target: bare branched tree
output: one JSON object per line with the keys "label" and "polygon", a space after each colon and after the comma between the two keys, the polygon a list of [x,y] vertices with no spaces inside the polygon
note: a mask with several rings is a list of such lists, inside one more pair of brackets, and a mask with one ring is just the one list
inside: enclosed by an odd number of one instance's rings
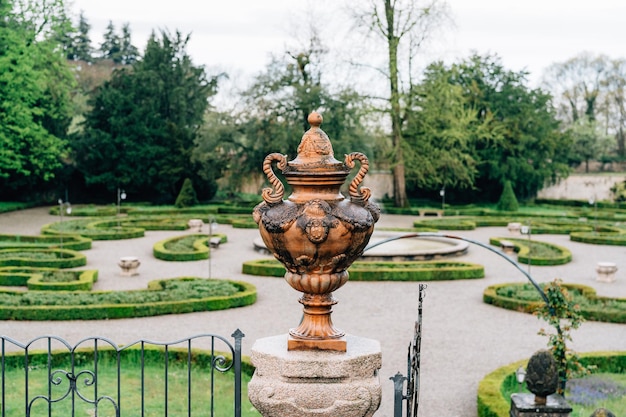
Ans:
{"label": "bare branched tree", "polygon": [[358,28],[373,38],[384,42],[387,54],[386,67],[376,69],[386,77],[388,85],[388,104],[385,109],[390,114],[393,155],[394,199],[396,206],[403,207],[408,205],[405,181],[405,167],[402,149],[403,143],[403,127],[407,93],[413,87],[419,65],[416,65],[417,58],[424,45],[449,19],[447,4],[442,0],[369,0],[367,8],[360,7],[354,9],[354,20]]}

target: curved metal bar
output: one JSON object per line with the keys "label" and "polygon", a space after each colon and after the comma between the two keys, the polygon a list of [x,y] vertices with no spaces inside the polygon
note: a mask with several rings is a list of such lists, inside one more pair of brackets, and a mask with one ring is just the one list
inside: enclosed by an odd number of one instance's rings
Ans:
{"label": "curved metal bar", "polygon": [[490,251],[502,257],[510,263],[528,279],[528,280],[539,293],[546,305],[549,305],[549,301],[547,296],[543,290],[539,285],[532,277],[532,276],[521,267],[519,263],[500,251],[490,246],[478,241],[459,236],[441,233],[429,232],[414,232],[388,238],[372,244],[370,244],[364,249],[364,253],[368,250],[386,243],[404,238],[437,237],[453,239],[465,241],[474,244]]}

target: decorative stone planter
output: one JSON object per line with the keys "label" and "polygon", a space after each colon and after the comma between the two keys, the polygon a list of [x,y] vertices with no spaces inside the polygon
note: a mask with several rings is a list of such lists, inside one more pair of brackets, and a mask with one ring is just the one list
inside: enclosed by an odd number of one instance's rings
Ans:
{"label": "decorative stone planter", "polygon": [[507,228],[510,234],[515,235],[520,235],[521,233],[521,223],[515,222],[510,222],[512,223],[508,223]]}
{"label": "decorative stone planter", "polygon": [[188,221],[188,225],[191,230],[200,233],[204,223],[203,222],[201,219],[191,219]]}
{"label": "decorative stone planter", "polygon": [[615,282],[615,274],[618,269],[616,264],[612,262],[598,262],[596,269],[597,276],[596,280],[602,282]]}
{"label": "decorative stone planter", "polygon": [[122,270],[121,273],[122,276],[130,276],[139,275],[137,270],[140,264],[140,262],[137,257],[131,256],[121,257],[118,264]]}

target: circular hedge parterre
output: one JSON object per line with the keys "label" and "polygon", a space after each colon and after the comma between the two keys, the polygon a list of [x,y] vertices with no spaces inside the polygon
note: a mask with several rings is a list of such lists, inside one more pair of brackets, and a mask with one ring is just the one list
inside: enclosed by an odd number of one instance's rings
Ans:
{"label": "circular hedge parterre", "polygon": [[[588,286],[577,284],[562,284],[572,296],[575,303],[579,305],[582,316],[587,320],[617,323],[626,323],[626,298],[599,297],[595,290]],[[544,302],[538,292],[531,284],[523,283],[496,284],[488,287],[483,291],[483,299],[485,303],[511,310],[532,313]]]}
{"label": "circular hedge parterre", "polygon": [[61,268],[71,268],[83,266],[87,264],[86,256],[79,252],[67,249],[49,249],[27,248],[16,248],[12,249],[0,249],[0,266],[27,266],[38,267]]}
{"label": "circular hedge parterre", "polygon": [[[484,278],[484,269],[482,265],[464,262],[438,261],[379,262],[373,262],[357,261],[348,269],[350,280],[357,281],[425,281],[471,279]],[[263,259],[244,262],[242,272],[250,275],[284,277],[286,270],[283,265],[273,259]]]}
{"label": "circular hedge parterre", "polygon": [[517,255],[519,264],[520,263],[542,266],[559,265],[565,264],[572,261],[572,254],[570,250],[564,247],[550,243],[545,242],[541,242],[534,240],[504,237],[492,237],[490,240],[490,245],[501,246],[503,241],[508,241],[514,244]]}
{"label": "circular hedge parterre", "polygon": [[257,294],[255,286],[244,282],[190,277],[183,277],[171,279],[150,281],[147,290],[86,292],[82,291],[69,292],[37,291],[0,291],[0,320],[92,320],[143,317],[168,314],[177,314],[225,309],[249,305],[255,303]]}
{"label": "circular hedge parterre", "polygon": [[[207,244],[209,237],[205,234],[194,234],[174,237],[157,242],[153,246],[153,253],[156,258],[167,261],[192,261],[208,259],[210,252],[209,248]],[[227,240],[227,236],[222,234],[216,234],[212,237],[220,237],[220,243],[225,243]]]}

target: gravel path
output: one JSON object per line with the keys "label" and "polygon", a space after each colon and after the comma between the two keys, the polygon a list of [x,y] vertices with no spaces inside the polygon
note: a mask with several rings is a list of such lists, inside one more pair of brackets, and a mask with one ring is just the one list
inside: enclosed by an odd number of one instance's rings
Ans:
{"label": "gravel path", "polygon": [[[533,316],[489,306],[482,302],[482,293],[486,286],[502,282],[524,282],[525,277],[504,259],[480,247],[472,246],[467,254],[454,259],[484,264],[486,273],[485,279],[429,283],[424,302],[420,417],[476,417],[476,394],[479,381],[488,373],[499,367],[528,357],[538,350],[546,347],[546,338],[536,334],[545,324]],[[299,294],[279,278],[246,276],[241,273],[242,261],[269,257],[254,251],[252,243],[259,231],[220,225],[217,232],[228,235],[228,241],[215,251],[211,263],[211,276],[250,282],[258,287],[258,301],[252,306],[222,311],[118,320],[56,322],[0,322],[0,333],[24,342],[38,336],[52,333],[74,343],[87,336],[104,336],[122,344],[142,338],[167,342],[206,332],[229,336],[237,327],[244,332],[244,354],[248,354],[256,339],[285,333],[297,324],[301,316],[301,306],[297,301]],[[417,311],[418,284],[414,283],[390,282],[349,282],[334,294],[340,302],[334,307],[333,321],[336,326],[350,334],[380,340],[383,353],[383,366],[380,372],[384,400],[376,417],[391,417],[393,413],[393,383],[388,379],[397,372],[406,373],[406,349],[412,337]],[[149,280],[182,276],[208,276],[209,266],[207,260],[181,263],[160,261],[152,257],[152,245],[159,240],[187,233],[186,232],[147,232],[144,238],[115,241],[94,241],[92,249],[84,251],[88,259],[87,268],[99,269],[99,281],[94,289],[143,289]],[[540,283],[559,277],[566,281],[593,286],[601,296],[626,297],[626,248],[583,244],[569,241],[568,236],[540,235],[537,239],[568,247],[573,252],[573,261],[566,265],[551,267],[531,267],[531,274]],[[573,334],[572,348],[578,352],[609,350],[626,350],[626,325],[587,322]],[[60,220],[43,208],[0,214],[0,234],[39,234],[42,225]],[[616,262],[619,268],[616,283],[595,282],[595,264],[600,261]],[[121,256],[136,255],[141,261],[140,276],[121,278],[117,262]],[[487,244],[489,237],[509,235],[503,226],[455,233]],[[383,214],[377,227],[411,227],[414,217]]]}

